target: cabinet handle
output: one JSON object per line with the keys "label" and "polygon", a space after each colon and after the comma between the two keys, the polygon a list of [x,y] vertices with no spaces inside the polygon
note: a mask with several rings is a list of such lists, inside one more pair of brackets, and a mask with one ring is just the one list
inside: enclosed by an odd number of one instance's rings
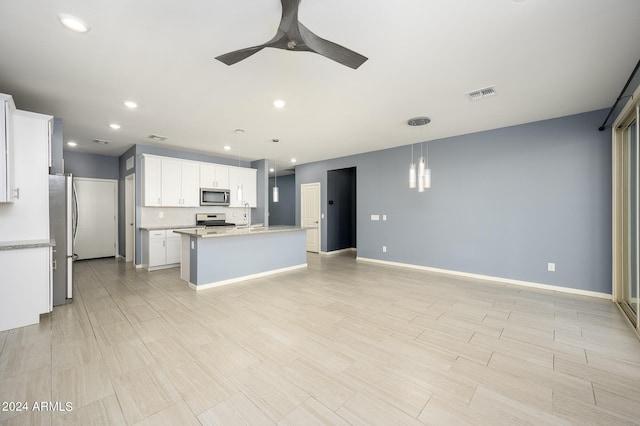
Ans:
{"label": "cabinet handle", "polygon": [[161,200],[159,197],[158,200],[157,204],[160,205],[161,204]]}
{"label": "cabinet handle", "polygon": [[15,198],[18,199],[20,198],[20,188],[18,187],[16,188],[15,189]]}

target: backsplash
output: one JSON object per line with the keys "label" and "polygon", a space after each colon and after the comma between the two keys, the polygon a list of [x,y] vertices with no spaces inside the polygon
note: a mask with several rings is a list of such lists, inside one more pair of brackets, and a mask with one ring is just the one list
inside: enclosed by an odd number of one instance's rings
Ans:
{"label": "backsplash", "polygon": [[203,206],[201,207],[188,208],[180,207],[141,207],[141,222],[137,227],[150,227],[165,226],[169,228],[174,226],[195,225],[195,217],[197,213],[225,213],[227,222],[237,224],[245,224],[244,209],[242,208],[219,207],[213,206]]}

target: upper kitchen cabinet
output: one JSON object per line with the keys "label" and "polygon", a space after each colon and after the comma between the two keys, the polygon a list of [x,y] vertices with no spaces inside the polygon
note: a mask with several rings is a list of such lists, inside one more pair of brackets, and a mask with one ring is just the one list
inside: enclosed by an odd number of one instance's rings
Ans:
{"label": "upper kitchen cabinet", "polygon": [[230,167],[229,172],[230,194],[230,207],[243,207],[246,202],[253,208],[257,207],[257,170],[252,168]]}
{"label": "upper kitchen cabinet", "polygon": [[15,106],[12,97],[4,94],[0,94],[0,203],[13,202],[13,134],[12,127],[13,117],[15,110]]}
{"label": "upper kitchen cabinet", "polygon": [[161,206],[186,207],[195,207],[199,206],[199,167],[198,163],[174,159],[163,158],[161,170]]}
{"label": "upper kitchen cabinet", "polygon": [[200,163],[200,188],[225,189],[230,189],[229,182],[229,167],[221,165],[214,164]]}
{"label": "upper kitchen cabinet", "polygon": [[143,178],[142,182],[143,196],[143,205],[155,207],[162,205],[162,193],[161,189],[162,179],[162,159],[158,157],[144,155],[142,159]]}
{"label": "upper kitchen cabinet", "polygon": [[199,164],[195,162],[149,155],[143,155],[142,161],[143,169],[143,205],[149,207],[199,207]]}

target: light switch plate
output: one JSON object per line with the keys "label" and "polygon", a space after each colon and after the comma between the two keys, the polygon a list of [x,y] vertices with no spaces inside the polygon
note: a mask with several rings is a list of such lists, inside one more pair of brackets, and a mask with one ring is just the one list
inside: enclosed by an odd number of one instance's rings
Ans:
{"label": "light switch plate", "polygon": [[379,221],[380,219],[379,215],[374,215],[372,214],[371,216],[371,220],[374,221]]}

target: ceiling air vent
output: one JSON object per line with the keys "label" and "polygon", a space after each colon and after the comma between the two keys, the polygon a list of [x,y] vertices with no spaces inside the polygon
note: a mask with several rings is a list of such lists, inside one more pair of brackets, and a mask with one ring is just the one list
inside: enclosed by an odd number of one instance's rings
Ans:
{"label": "ceiling air vent", "polygon": [[97,139],[93,139],[93,142],[97,144],[106,145],[110,143],[109,141],[105,140]]}
{"label": "ceiling air vent", "polygon": [[494,86],[490,86],[490,87],[483,88],[466,93],[467,98],[472,101],[476,101],[484,98],[497,95],[497,94],[496,90]]}
{"label": "ceiling air vent", "polygon": [[147,138],[157,142],[163,142],[167,140],[168,139],[167,137],[154,134],[152,134],[147,137]]}

